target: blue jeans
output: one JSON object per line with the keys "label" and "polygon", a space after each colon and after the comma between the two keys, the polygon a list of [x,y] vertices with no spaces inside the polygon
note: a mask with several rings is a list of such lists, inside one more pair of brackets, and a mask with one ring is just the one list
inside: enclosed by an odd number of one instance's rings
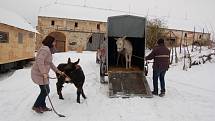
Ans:
{"label": "blue jeans", "polygon": [[46,107],[46,103],[45,102],[46,98],[50,91],[49,84],[45,85],[39,85],[41,91],[34,104],[34,107]]}
{"label": "blue jeans", "polygon": [[153,86],[154,90],[153,91],[157,93],[158,93],[158,77],[160,81],[161,92],[164,93],[165,93],[166,89],[165,91],[165,82],[164,78],[167,70],[165,69],[154,69],[153,72]]}

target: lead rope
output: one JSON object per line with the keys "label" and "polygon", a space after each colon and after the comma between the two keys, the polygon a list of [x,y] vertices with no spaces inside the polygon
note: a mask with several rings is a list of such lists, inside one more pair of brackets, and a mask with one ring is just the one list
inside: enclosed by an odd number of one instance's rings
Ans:
{"label": "lead rope", "polygon": [[[58,113],[55,109],[49,96],[49,94],[45,85],[45,90],[48,97],[48,99],[55,114],[56,114],[60,117],[66,117],[66,116]],[[43,83],[45,84],[44,77],[43,79]]]}
{"label": "lead rope", "polygon": [[148,61],[146,61],[144,70],[145,74],[146,77],[148,74]]}
{"label": "lead rope", "polygon": [[[63,74],[58,77],[50,77],[50,76],[47,78],[52,79],[56,79],[61,77],[62,76],[63,76],[68,79],[71,80],[69,76],[68,77],[65,73]],[[71,73],[73,73],[72,71]]]}

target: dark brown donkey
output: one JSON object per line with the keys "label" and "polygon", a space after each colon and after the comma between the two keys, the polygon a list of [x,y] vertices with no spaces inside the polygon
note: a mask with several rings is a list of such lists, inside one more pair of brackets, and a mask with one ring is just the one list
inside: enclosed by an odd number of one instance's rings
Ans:
{"label": "dark brown donkey", "polygon": [[79,60],[73,63],[70,58],[68,58],[68,62],[66,63],[59,64],[57,68],[61,71],[65,73],[66,74],[62,76],[56,73],[58,80],[56,84],[57,88],[57,92],[59,96],[59,99],[64,99],[61,92],[62,90],[63,84],[66,83],[73,83],[77,89],[77,103],[80,103],[80,96],[81,94],[83,98],[86,99],[86,97],[83,90],[83,85],[85,80],[85,76],[82,69],[80,65],[78,65],[80,59],[77,59]]}

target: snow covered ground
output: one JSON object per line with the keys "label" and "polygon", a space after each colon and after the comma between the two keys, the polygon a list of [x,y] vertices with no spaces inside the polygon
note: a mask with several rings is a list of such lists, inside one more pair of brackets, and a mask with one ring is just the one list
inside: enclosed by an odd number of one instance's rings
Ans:
{"label": "snow covered ground", "polygon": [[[51,90],[50,95],[52,101],[57,112],[66,116],[65,118],[61,118],[54,114],[54,112],[46,112],[42,114],[38,114],[31,110],[31,108],[35,100],[39,93],[39,88],[31,81],[30,72],[31,67],[27,67],[8,74],[0,75],[0,121],[214,121],[215,119],[215,87],[214,89],[215,81],[214,77],[215,63],[208,63],[194,66],[186,71],[182,70],[183,64],[182,62],[172,65],[166,75],[166,86],[167,92],[165,97],[154,96],[153,98],[142,98],[138,97],[122,99],[123,98],[108,98],[108,85],[99,83],[99,66],[95,61],[96,52],[90,52],[86,51],[82,53],[78,53],[72,51],[68,52],[54,54],[54,63],[57,64],[66,62],[69,56],[73,62],[80,58],[80,64],[82,67],[86,76],[86,81],[84,87],[85,93],[87,97],[87,101],[81,98],[81,104],[76,104],[76,90],[74,86],[67,83],[63,89],[64,100],[59,100],[56,91],[55,82],[56,84],[56,79],[52,79],[50,85]],[[150,66],[147,79],[151,89],[152,89],[152,70]],[[50,72],[51,77],[56,77],[53,71]],[[51,107],[47,99],[47,105]]]}

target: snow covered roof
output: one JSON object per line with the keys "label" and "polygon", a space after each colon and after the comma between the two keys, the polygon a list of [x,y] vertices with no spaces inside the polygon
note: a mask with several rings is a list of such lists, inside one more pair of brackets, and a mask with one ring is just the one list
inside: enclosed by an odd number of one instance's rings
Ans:
{"label": "snow covered roof", "polygon": [[194,27],[195,28],[195,32],[203,32],[203,28],[204,28],[206,29],[204,24],[203,23],[199,23],[194,21],[188,20],[182,20],[184,19],[180,20],[178,18],[178,20],[176,19],[168,18],[166,23],[169,29],[185,30],[186,31],[194,31]]}
{"label": "snow covered roof", "polygon": [[83,6],[69,5],[57,4],[53,4],[46,7],[42,8],[39,14],[39,16],[53,17],[66,18],[74,19],[87,20],[98,21],[107,22],[108,17],[111,16],[123,15],[127,14],[129,14],[123,11],[116,11],[109,9],[105,9]]}
{"label": "snow covered roof", "polygon": [[[65,18],[76,19],[85,20],[89,20],[98,21],[107,22],[107,18],[110,16],[124,15],[126,14],[138,16],[144,16],[143,14],[139,15],[137,14],[139,13],[131,13],[124,11],[115,10],[109,9],[98,8],[86,6],[70,5],[66,4],[54,3],[55,4],[51,4],[48,6],[41,8],[39,15],[40,16],[52,17]],[[166,21],[166,24],[169,29],[183,30],[188,31],[194,31],[194,26],[196,32],[202,32],[204,26],[199,24],[199,23],[188,20],[180,20],[169,18],[165,18],[164,21]],[[148,18],[152,19],[151,18],[150,15]]]}
{"label": "snow covered roof", "polygon": [[22,29],[29,31],[38,33],[36,29],[31,26],[26,20],[17,14],[6,10],[2,8],[0,8],[0,23],[6,24],[12,26]]}

